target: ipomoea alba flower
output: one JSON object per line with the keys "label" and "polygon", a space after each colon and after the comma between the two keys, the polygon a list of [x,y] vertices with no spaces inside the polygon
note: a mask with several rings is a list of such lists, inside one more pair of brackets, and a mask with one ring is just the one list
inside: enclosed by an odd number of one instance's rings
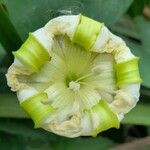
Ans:
{"label": "ipomoea alba flower", "polygon": [[51,132],[68,137],[87,136],[91,135],[94,136],[100,132],[113,127],[118,128],[121,120],[123,119],[125,113],[129,112],[136,104],[139,99],[139,91],[141,79],[140,79],[138,67],[138,58],[133,55],[122,39],[110,32],[104,24],[81,15],[72,15],[68,16],[62,16],[52,19],[43,27],[32,33],[30,33],[28,38],[18,51],[12,53],[15,55],[14,63],[10,67],[6,75],[8,84],[11,88],[12,91],[16,91],[20,104],[34,121],[36,127],[41,127]]}

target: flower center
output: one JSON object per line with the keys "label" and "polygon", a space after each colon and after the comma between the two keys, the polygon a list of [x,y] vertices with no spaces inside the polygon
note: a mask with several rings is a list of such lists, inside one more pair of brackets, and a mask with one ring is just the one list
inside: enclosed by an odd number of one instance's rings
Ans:
{"label": "flower center", "polygon": [[80,87],[80,83],[79,83],[75,81],[71,81],[70,83],[69,81],[69,89],[73,90],[75,93],[75,91],[79,91]]}
{"label": "flower center", "polygon": [[[33,87],[37,90],[41,92],[45,91],[48,95],[47,104],[51,104],[55,108],[59,108],[59,110],[64,108],[68,105],[74,105],[74,101],[75,102],[79,103],[81,114],[83,110],[92,108],[95,105],[102,99],[107,100],[110,104],[113,100],[114,92],[116,89],[115,81],[114,62],[113,56],[109,54],[97,54],[92,52],[88,52],[76,45],[71,43],[71,41],[67,37],[61,36],[55,39],[52,52],[51,60],[46,62],[38,73],[30,76],[25,76],[25,80],[29,85]],[[24,76],[22,76],[20,80],[24,80]]]}

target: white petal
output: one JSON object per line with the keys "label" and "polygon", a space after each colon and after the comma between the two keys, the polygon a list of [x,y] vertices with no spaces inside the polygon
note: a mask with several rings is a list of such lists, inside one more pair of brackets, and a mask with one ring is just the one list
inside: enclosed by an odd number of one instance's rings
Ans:
{"label": "white petal", "polygon": [[67,16],[62,16],[55,18],[51,20],[46,24],[44,28],[45,28],[45,30],[48,34],[52,34],[59,35],[57,34],[61,35],[59,34],[65,35],[65,34],[69,36],[71,38],[72,38],[75,32],[80,20],[80,15],[68,15],[70,16],[65,15]]}
{"label": "white petal", "polygon": [[39,93],[38,92],[38,91],[32,87],[29,87],[29,86],[17,92],[17,96],[19,100],[21,103],[31,97]]}
{"label": "white petal", "polygon": [[44,29],[45,28],[41,28],[39,29],[34,32],[31,33],[35,36],[35,37],[40,43],[47,51],[51,56],[51,50],[53,42],[52,37],[47,34]]}

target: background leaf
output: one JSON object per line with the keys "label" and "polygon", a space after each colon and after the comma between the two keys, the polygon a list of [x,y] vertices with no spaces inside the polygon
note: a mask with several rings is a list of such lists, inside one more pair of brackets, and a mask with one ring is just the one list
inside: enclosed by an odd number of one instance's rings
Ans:
{"label": "background leaf", "polygon": [[115,23],[128,8],[132,2],[132,0],[125,0],[122,5],[122,1],[118,0],[91,0],[83,0],[85,1],[79,0],[72,1],[68,0],[54,0],[56,1],[50,0],[46,0],[42,1],[38,0],[15,0],[11,1],[9,0],[5,0],[5,4],[11,20],[15,26],[18,32],[22,39],[23,40],[27,37],[29,32],[32,32],[37,29],[43,26],[53,17],[53,13],[58,11],[59,12],[61,11],[63,15],[63,13],[61,10],[67,11],[70,7],[74,9],[77,7],[81,7],[80,8],[78,13],[82,13],[88,16],[96,19],[106,23],[106,25],[110,26]]}
{"label": "background leaf", "polygon": [[137,51],[140,51],[140,55],[139,55],[141,59],[141,61],[140,68],[143,81],[143,85],[148,86],[146,87],[150,87],[150,68],[149,70],[150,58],[149,60],[150,56],[150,21],[148,21],[141,17],[137,17],[136,19],[135,17],[135,23],[140,36],[140,39],[142,43],[142,47]]}
{"label": "background leaf", "polygon": [[7,53],[11,60],[12,58],[12,53],[10,53],[14,50],[18,49],[22,43],[22,42],[18,34],[9,18],[6,12],[6,10],[3,4],[3,3],[0,2],[0,39],[1,43],[5,49]]}
{"label": "background leaf", "polygon": [[26,118],[27,116],[24,111],[20,108],[19,103],[17,99],[16,95],[12,94],[0,94],[0,117],[7,117]]}
{"label": "background leaf", "polygon": [[85,150],[83,149],[90,150],[106,150],[114,146],[115,144],[113,142],[106,138],[100,137],[95,138],[89,137],[91,138],[79,138],[73,139],[61,138],[63,139],[59,140],[59,144],[58,142],[56,146],[55,144],[55,149],[58,150],[63,150],[61,149],[68,150]]}
{"label": "background leaf", "polygon": [[[149,101],[150,97],[150,77],[149,73],[150,55],[150,20],[149,16],[150,4],[150,0],[127,0],[123,1],[119,0],[42,0],[44,1],[38,0],[0,0],[0,150],[76,150],[74,149],[81,150],[106,150],[112,148],[115,150],[115,146],[119,144],[128,142],[133,143],[135,139],[144,137],[150,135],[150,105]],[[13,60],[12,58],[11,51],[19,48],[21,44],[27,37],[29,32],[32,32],[45,25],[50,19],[59,15],[70,14],[71,11],[74,14],[82,13],[88,16],[103,22],[116,34],[122,37],[127,43],[133,53],[140,57],[140,71],[142,75],[143,81],[141,89],[141,100],[133,110],[127,114],[122,122],[120,130],[115,129],[111,129],[102,133],[95,138],[89,137],[81,137],[73,139],[70,139],[55,135],[42,129],[34,129],[33,121],[31,121],[24,111],[20,108],[19,103],[15,94],[11,93],[9,88],[7,85],[5,75],[9,66]],[[149,145],[146,147],[138,146],[139,149],[149,149]],[[121,149],[124,148],[128,149],[125,145],[121,145]]]}
{"label": "background leaf", "polygon": [[0,44],[0,67],[2,63],[2,59],[4,58],[5,55],[6,57],[6,53],[1,43]]}
{"label": "background leaf", "polygon": [[137,106],[131,110],[128,114],[125,115],[125,117],[122,122],[128,124],[144,125],[146,125],[150,126],[150,121],[149,117],[150,111],[150,106],[149,102],[148,104],[143,104],[139,103],[141,104],[137,104]]}

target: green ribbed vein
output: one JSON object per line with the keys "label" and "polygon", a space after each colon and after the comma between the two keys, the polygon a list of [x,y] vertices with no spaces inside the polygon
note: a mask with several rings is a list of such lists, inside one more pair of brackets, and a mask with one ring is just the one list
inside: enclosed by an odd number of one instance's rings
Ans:
{"label": "green ribbed vein", "polygon": [[28,38],[20,48],[18,51],[14,52],[13,53],[14,56],[22,63],[26,66],[30,68],[32,71],[37,72],[38,72],[40,68],[45,62],[45,61],[49,60],[50,57],[47,51],[46,50],[39,42],[31,33],[29,33],[29,37]]}
{"label": "green ribbed vein", "polygon": [[118,129],[120,126],[120,124],[116,114],[110,109],[106,101],[105,100],[101,100],[98,104],[93,107],[92,108],[89,112],[92,113],[98,113],[99,115],[100,120],[99,125],[93,132],[93,136],[96,136],[97,134],[110,128],[114,128],[113,127]]}
{"label": "green ribbed vein", "polygon": [[99,35],[100,32],[103,25],[103,23],[101,23],[87,17],[81,15],[80,22],[76,30],[72,40],[73,42],[81,46],[87,50],[90,50],[91,46],[92,47],[96,40],[98,35]]}
{"label": "green ribbed vein", "polygon": [[46,105],[41,102],[43,100],[47,99],[48,97],[46,93],[40,93],[36,95],[35,95],[24,101],[20,104],[23,109],[27,112],[30,117],[31,117],[35,124],[35,127],[39,127],[43,121],[48,115],[52,114],[55,110],[52,106],[48,104]]}
{"label": "green ribbed vein", "polygon": [[116,68],[117,84],[119,86],[124,84],[135,83],[141,83],[142,81],[140,77],[138,64],[139,58],[135,57],[135,58],[129,60],[118,64],[116,64]]}

